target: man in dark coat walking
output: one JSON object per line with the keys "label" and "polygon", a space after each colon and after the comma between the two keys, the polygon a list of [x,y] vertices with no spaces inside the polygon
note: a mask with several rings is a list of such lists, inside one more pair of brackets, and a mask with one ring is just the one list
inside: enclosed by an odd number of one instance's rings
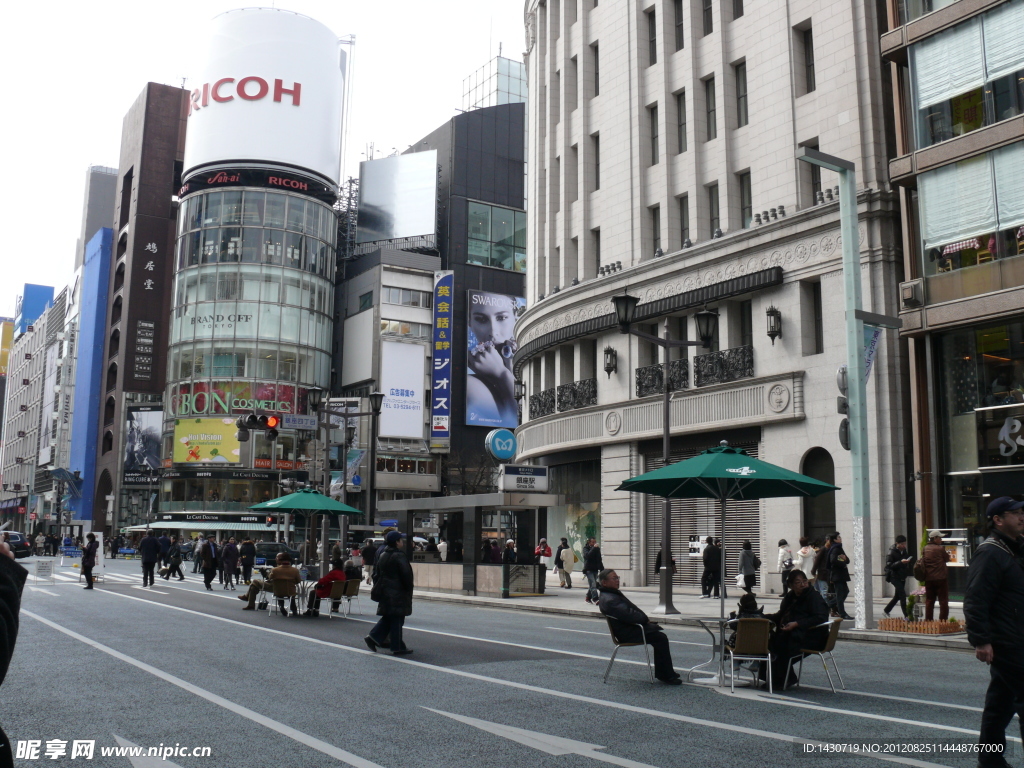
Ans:
{"label": "man in dark coat walking", "polygon": [[168,553],[171,545],[171,541],[166,531],[165,530],[158,539],[160,550],[161,563],[165,567],[169,566],[170,560]]}
{"label": "man in dark coat walking", "polygon": [[845,612],[845,600],[849,594],[849,585],[850,577],[848,568],[849,564],[849,558],[843,549],[842,536],[837,532],[832,535],[832,545],[829,550],[828,559],[828,566],[831,582],[835,596],[835,610],[838,615],[845,620],[849,620],[853,618]]}
{"label": "man in dark coat walking", "polygon": [[147,530],[144,537],[140,542],[138,549],[142,564],[143,576],[143,587],[152,586],[154,582],[154,572],[156,564],[161,558],[161,550],[159,541],[153,536],[151,531]]}
{"label": "man in dark coat walking", "polygon": [[217,572],[220,553],[219,548],[216,544],[214,534],[210,534],[207,539],[206,543],[202,545],[201,552],[203,577],[205,586],[208,591],[212,591],[211,583]]}
{"label": "man in dark coat walking", "polygon": [[906,579],[911,575],[915,558],[908,552],[906,536],[900,535],[895,538],[895,543],[888,553],[885,569],[886,579],[894,588],[895,594],[885,608],[884,613],[888,617],[894,606],[899,603],[904,617],[908,616],[906,588]]}
{"label": "man in dark coat walking", "polygon": [[377,556],[373,578],[374,586],[370,597],[378,603],[377,614],[381,618],[364,640],[372,652],[384,646],[386,636],[390,636],[390,647],[393,655],[405,655],[413,652],[403,644],[402,633],[405,617],[411,615],[414,580],[412,568],[404,551],[405,536],[397,531],[391,531],[386,535],[384,552]]}
{"label": "man in dark coat walking", "polygon": [[674,669],[669,648],[669,641],[659,625],[650,621],[646,614],[619,591],[620,580],[615,570],[602,570],[598,576],[600,596],[598,603],[601,613],[609,619],[616,638],[621,642],[645,643],[652,646],[654,654],[655,677],[667,685],[681,685],[681,679]]}
{"label": "man in dark coat walking", "polygon": [[604,568],[600,547],[594,537],[590,537],[583,550],[583,572],[588,581],[588,588],[585,599],[585,603],[597,604],[600,598],[600,594],[597,584],[597,576]]}
{"label": "man in dark coat walking", "polygon": [[[5,678],[15,646],[19,628],[19,618],[21,595],[29,572],[16,562],[14,555],[6,542],[0,539],[0,685]],[[13,766],[13,756],[9,739],[0,727],[0,766]]]}
{"label": "man in dark coat walking", "polygon": [[1006,730],[1016,712],[1024,739],[1024,504],[1009,497],[1000,497],[990,503],[986,511],[992,534],[974,551],[968,571],[964,608],[968,640],[975,649],[977,659],[990,665],[991,680],[986,695],[979,736],[979,745],[997,748],[994,752],[979,752],[978,766],[984,768],[1005,766]]}

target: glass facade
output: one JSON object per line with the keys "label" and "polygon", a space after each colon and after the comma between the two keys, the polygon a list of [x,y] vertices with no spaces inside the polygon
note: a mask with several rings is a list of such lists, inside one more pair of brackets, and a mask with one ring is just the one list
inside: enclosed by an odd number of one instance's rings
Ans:
{"label": "glass facade", "polygon": [[1024,109],[1024,0],[1013,1],[909,47],[918,146],[923,148],[1020,115]]}
{"label": "glass facade", "polygon": [[464,80],[463,93],[463,110],[506,104],[526,103],[528,94],[527,71],[524,63],[501,57],[496,57]]}
{"label": "glass facade", "polygon": [[900,23],[905,24],[921,16],[951,5],[956,0],[898,0]]}
{"label": "glass facade", "polygon": [[[165,417],[247,412],[255,408],[282,413],[304,413],[306,393],[308,386],[329,387],[334,292],[332,284],[335,265],[336,218],[332,209],[324,203],[297,195],[245,188],[195,193],[182,202],[179,215],[175,283],[171,321]],[[286,444],[293,438],[283,435],[275,451],[292,451]]]}
{"label": "glass facade", "polygon": [[494,267],[526,273],[526,212],[473,202],[468,202],[468,218],[469,238],[467,252],[467,263]]}

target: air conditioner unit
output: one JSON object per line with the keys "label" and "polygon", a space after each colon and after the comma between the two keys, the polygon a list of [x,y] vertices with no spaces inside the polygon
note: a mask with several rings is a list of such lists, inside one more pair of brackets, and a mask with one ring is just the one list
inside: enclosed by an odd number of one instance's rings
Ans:
{"label": "air conditioner unit", "polygon": [[924,283],[923,279],[919,278],[918,279],[901,283],[900,288],[901,303],[903,309],[914,309],[923,306],[924,302]]}
{"label": "air conditioner unit", "polygon": [[55,394],[61,394],[62,390],[62,389],[61,385],[57,384],[59,385],[54,385],[54,386],[53,390]]}
{"label": "air conditioner unit", "polygon": [[57,341],[62,341],[62,342],[66,340],[67,336],[65,332],[58,332],[56,336]]}
{"label": "air conditioner unit", "polygon": [[19,410],[23,412],[27,412],[28,410],[28,405],[24,404],[23,404],[19,406]]}
{"label": "air conditioner unit", "polygon": [[30,380],[26,378],[22,378],[22,385],[25,386],[29,386],[30,384]]}
{"label": "air conditioner unit", "polygon": [[23,464],[24,462],[24,458],[22,457],[16,457],[15,460],[16,464]]}
{"label": "air conditioner unit", "polygon": [[22,438],[26,437],[27,433],[23,430],[19,430],[17,433],[17,437]]}

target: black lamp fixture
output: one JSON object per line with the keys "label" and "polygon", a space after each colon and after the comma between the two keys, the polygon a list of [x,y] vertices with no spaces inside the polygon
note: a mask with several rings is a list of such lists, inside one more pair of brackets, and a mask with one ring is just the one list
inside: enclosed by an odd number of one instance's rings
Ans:
{"label": "black lamp fixture", "polygon": [[604,350],[604,369],[610,379],[612,372],[617,372],[617,350],[610,346],[606,346]]}
{"label": "black lamp fixture", "polygon": [[654,258],[660,258],[664,256],[664,252],[660,247],[655,250],[654,255],[653,253]]}
{"label": "black lamp fixture", "polygon": [[525,395],[525,384],[519,379],[514,380],[514,396],[517,401],[522,400]]}
{"label": "black lamp fixture", "polygon": [[683,240],[682,247],[684,248],[688,248],[692,247],[692,242],[690,238],[686,238]]}
{"label": "black lamp fixture", "polygon": [[370,402],[371,408],[374,414],[379,414],[381,410],[385,394],[378,391],[374,391],[369,394],[368,398]]}
{"label": "black lamp fixture", "polygon": [[766,310],[767,320],[767,334],[771,340],[773,345],[776,339],[782,337],[782,315],[780,310],[772,305]]}
{"label": "black lamp fixture", "polygon": [[307,389],[307,402],[310,410],[314,412],[318,411],[322,402],[324,393],[324,389],[315,386]]}
{"label": "black lamp fixture", "polygon": [[621,295],[616,295],[611,298],[615,309],[616,318],[620,328],[620,332],[624,334],[628,334],[636,314],[636,308],[639,301],[638,297],[632,296],[625,293]]}
{"label": "black lamp fixture", "polygon": [[701,341],[703,347],[710,348],[717,328],[719,315],[717,311],[709,310],[705,307],[702,311],[697,313],[694,317],[698,336]]}

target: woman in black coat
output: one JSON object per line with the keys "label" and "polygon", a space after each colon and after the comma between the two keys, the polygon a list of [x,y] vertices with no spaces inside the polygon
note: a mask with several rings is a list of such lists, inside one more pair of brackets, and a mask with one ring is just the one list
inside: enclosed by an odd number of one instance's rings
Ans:
{"label": "woman in black coat", "polygon": [[186,580],[181,570],[182,556],[181,550],[177,537],[172,537],[170,546],[167,553],[169,564],[166,575],[162,576],[166,580],[170,580],[170,577],[176,574],[180,582]]}
{"label": "woman in black coat", "polygon": [[255,543],[251,540],[245,540],[239,547],[240,562],[242,569],[242,578],[245,584],[250,584],[252,571],[256,553]]}
{"label": "woman in black coat", "polygon": [[378,603],[377,614],[381,619],[364,639],[371,652],[385,645],[385,637],[390,635],[390,646],[393,655],[403,655],[413,652],[402,642],[402,631],[405,617],[412,614],[413,572],[404,550],[404,535],[396,531],[390,531],[386,538],[386,548],[377,560],[374,571],[371,598]]}
{"label": "woman in black coat", "polygon": [[93,580],[92,571],[96,564],[97,551],[99,546],[93,533],[87,534],[88,543],[83,549],[81,568],[82,572],[86,579],[87,585],[84,589],[93,589]]}

